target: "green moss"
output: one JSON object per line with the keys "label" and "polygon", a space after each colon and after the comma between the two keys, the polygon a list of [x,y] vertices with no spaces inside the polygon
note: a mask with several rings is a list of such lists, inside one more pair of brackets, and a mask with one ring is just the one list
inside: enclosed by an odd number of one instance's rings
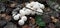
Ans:
{"label": "green moss", "polygon": [[42,16],[38,15],[36,15],[35,20],[36,20],[36,24],[40,26],[45,26],[45,22],[42,20]]}

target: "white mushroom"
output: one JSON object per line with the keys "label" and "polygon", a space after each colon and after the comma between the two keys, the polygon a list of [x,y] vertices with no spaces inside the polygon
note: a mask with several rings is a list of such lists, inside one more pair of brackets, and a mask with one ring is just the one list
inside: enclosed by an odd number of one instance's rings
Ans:
{"label": "white mushroom", "polygon": [[44,4],[40,4],[39,7],[40,5],[40,9],[44,9],[45,8]]}
{"label": "white mushroom", "polygon": [[18,20],[20,16],[20,14],[18,14],[13,17],[14,20]]}
{"label": "white mushroom", "polygon": [[32,10],[31,15],[35,15],[35,13],[37,12],[33,11]]}
{"label": "white mushroom", "polygon": [[27,17],[26,16],[22,16],[21,19],[21,20],[26,21],[27,21]]}
{"label": "white mushroom", "polygon": [[31,8],[31,4],[26,4],[26,7]]}
{"label": "white mushroom", "polygon": [[[43,11],[43,10],[39,8],[35,11],[39,11],[35,13],[38,15],[42,15]],[[41,13],[38,13],[39,12]]]}
{"label": "white mushroom", "polygon": [[24,21],[23,20],[19,20],[18,23],[20,25],[24,25]]}
{"label": "white mushroom", "polygon": [[25,9],[25,11],[26,15],[30,15],[32,11],[33,10]]}
{"label": "white mushroom", "polygon": [[23,17],[25,15],[25,11],[24,10],[20,10],[20,13]]}

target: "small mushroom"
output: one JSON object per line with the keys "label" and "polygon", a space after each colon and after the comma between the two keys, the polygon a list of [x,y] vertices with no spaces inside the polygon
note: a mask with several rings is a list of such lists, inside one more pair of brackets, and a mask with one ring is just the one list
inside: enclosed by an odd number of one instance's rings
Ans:
{"label": "small mushroom", "polygon": [[27,21],[27,17],[26,16],[22,16],[21,19],[21,20],[26,21]]}
{"label": "small mushroom", "polygon": [[14,18],[13,16],[14,20],[18,20],[20,16],[20,14],[15,15]]}
{"label": "small mushroom", "polygon": [[18,23],[20,25],[24,25],[25,22],[23,20],[19,20]]}

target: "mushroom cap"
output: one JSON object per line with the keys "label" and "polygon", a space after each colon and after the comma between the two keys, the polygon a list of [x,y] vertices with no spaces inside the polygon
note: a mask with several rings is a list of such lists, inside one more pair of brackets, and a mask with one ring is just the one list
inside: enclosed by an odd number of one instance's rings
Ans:
{"label": "mushroom cap", "polygon": [[39,4],[40,8],[40,9],[44,9],[45,8],[44,4]]}
{"label": "mushroom cap", "polygon": [[20,25],[24,25],[24,21],[23,20],[19,20],[18,23]]}
{"label": "mushroom cap", "polygon": [[21,20],[26,21],[27,19],[27,17],[26,16],[22,16],[21,19]]}
{"label": "mushroom cap", "polygon": [[14,18],[13,16],[14,20],[18,20],[20,16],[20,14],[15,15]]}
{"label": "mushroom cap", "polygon": [[25,9],[25,11],[26,15],[30,15],[32,11],[33,10]]}
{"label": "mushroom cap", "polygon": [[[38,8],[37,11],[39,11],[35,13],[38,15],[42,15],[43,11],[42,9]],[[39,12],[41,13],[38,13]]]}
{"label": "mushroom cap", "polygon": [[26,15],[25,11],[24,10],[20,10],[20,14],[23,16]]}

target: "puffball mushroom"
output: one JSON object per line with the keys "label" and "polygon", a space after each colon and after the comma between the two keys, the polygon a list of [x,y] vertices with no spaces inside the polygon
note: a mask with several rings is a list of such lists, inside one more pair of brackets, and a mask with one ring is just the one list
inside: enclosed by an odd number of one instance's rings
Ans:
{"label": "puffball mushroom", "polygon": [[25,9],[25,11],[26,15],[30,15],[32,11],[29,9]]}
{"label": "puffball mushroom", "polygon": [[24,7],[21,11],[20,9],[20,14],[22,14],[24,12],[23,16],[24,15],[30,15],[32,11],[33,10],[28,9]]}
{"label": "puffball mushroom", "polygon": [[33,7],[30,6],[32,5],[28,3],[27,5],[26,3],[26,7],[31,8]]}
{"label": "puffball mushroom", "polygon": [[22,16],[21,19],[21,20],[26,21],[27,19],[27,17],[26,16]]}
{"label": "puffball mushroom", "polygon": [[33,5],[33,9],[34,8],[37,9],[35,8],[40,8],[39,5],[41,3],[35,2],[31,2],[33,3],[29,3]]}
{"label": "puffball mushroom", "polygon": [[18,20],[20,16],[20,14],[18,14],[13,17],[14,20]]}
{"label": "puffball mushroom", "polygon": [[19,20],[18,23],[20,25],[24,25],[24,21],[23,20]]}
{"label": "puffball mushroom", "polygon": [[23,17],[25,15],[25,11],[24,10],[20,10],[20,13]]}
{"label": "puffball mushroom", "polygon": [[31,3],[30,1],[30,5],[34,6],[36,3],[37,2],[32,1]]}
{"label": "puffball mushroom", "polygon": [[[35,13],[38,15],[42,15],[43,11],[43,10],[39,8],[35,11],[39,11]],[[38,13],[39,12],[41,13]]]}
{"label": "puffball mushroom", "polygon": [[35,13],[37,12],[33,11],[32,10],[31,15],[35,15]]}
{"label": "puffball mushroom", "polygon": [[40,5],[40,9],[44,9],[45,8],[44,4],[40,4],[39,7]]}

